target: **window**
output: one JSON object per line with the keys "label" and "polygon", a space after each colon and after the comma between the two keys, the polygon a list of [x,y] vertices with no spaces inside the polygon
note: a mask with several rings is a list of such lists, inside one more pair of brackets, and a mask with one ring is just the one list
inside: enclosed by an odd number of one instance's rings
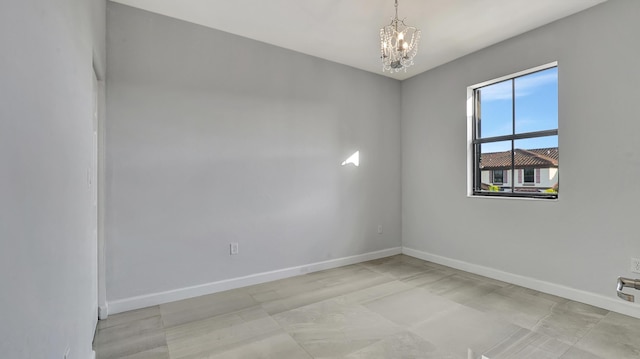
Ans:
{"label": "window", "polygon": [[504,177],[503,176],[503,171],[501,170],[494,170],[493,173],[493,180],[492,182],[496,184],[503,184]]}
{"label": "window", "polygon": [[[473,86],[468,88],[469,145],[469,171],[470,194],[480,196],[523,197],[542,198],[557,198],[558,194],[559,163],[558,140],[558,71],[556,62]],[[492,190],[491,184],[505,184],[500,191]]]}
{"label": "window", "polygon": [[534,183],[535,169],[533,168],[525,168],[523,169],[524,183]]}

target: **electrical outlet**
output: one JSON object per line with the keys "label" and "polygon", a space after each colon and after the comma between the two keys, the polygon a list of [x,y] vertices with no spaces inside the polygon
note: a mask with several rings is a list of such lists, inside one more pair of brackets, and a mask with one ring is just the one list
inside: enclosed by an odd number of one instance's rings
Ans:
{"label": "electrical outlet", "polygon": [[239,244],[237,242],[233,242],[231,243],[230,244],[230,255],[237,255],[239,252]]}
{"label": "electrical outlet", "polygon": [[640,273],[640,259],[636,258],[631,258],[631,272],[638,273]]}
{"label": "electrical outlet", "polygon": [[382,234],[383,233],[383,229],[382,225],[378,225],[378,230],[377,228],[378,234]]}

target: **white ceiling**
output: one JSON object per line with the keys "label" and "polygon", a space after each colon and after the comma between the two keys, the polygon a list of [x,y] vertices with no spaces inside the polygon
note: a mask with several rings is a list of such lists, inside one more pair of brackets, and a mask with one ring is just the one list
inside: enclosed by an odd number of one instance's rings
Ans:
{"label": "white ceiling", "polygon": [[[375,73],[382,73],[379,49],[379,28],[389,23],[394,13],[394,0],[151,0],[111,0],[121,3],[271,44]],[[399,0],[399,18],[406,18],[405,22],[422,30],[422,38],[414,66],[402,72],[384,75],[398,79],[405,79],[475,51],[593,6],[607,0]]]}

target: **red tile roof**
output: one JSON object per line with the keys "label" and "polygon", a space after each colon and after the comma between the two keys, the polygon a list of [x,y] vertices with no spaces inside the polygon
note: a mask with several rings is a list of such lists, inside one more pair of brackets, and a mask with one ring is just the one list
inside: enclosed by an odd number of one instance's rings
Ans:
{"label": "red tile roof", "polygon": [[[515,149],[514,152],[515,168],[543,168],[558,167],[559,152],[557,147],[553,147],[551,148],[531,149],[527,150],[523,149]],[[503,169],[507,169],[511,168],[511,151],[502,151],[504,152],[483,153],[481,156],[480,168],[484,170]]]}

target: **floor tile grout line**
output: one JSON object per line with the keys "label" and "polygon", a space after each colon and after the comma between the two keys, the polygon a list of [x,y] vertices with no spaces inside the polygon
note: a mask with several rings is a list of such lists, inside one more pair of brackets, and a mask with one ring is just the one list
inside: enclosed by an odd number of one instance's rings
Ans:
{"label": "floor tile grout line", "polygon": [[280,329],[290,337],[293,342],[295,342],[297,346],[301,348],[310,358],[314,358],[314,356],[300,343],[293,337],[290,332],[286,330],[279,321],[275,319],[273,314],[267,313],[270,318],[277,324]]}
{"label": "floor tile grout line", "polygon": [[603,321],[606,317],[610,315],[611,311],[607,311],[607,313],[600,318],[592,327],[588,329],[586,333],[579,338],[571,347],[572,348],[578,349],[580,348],[576,346],[580,343]]}

